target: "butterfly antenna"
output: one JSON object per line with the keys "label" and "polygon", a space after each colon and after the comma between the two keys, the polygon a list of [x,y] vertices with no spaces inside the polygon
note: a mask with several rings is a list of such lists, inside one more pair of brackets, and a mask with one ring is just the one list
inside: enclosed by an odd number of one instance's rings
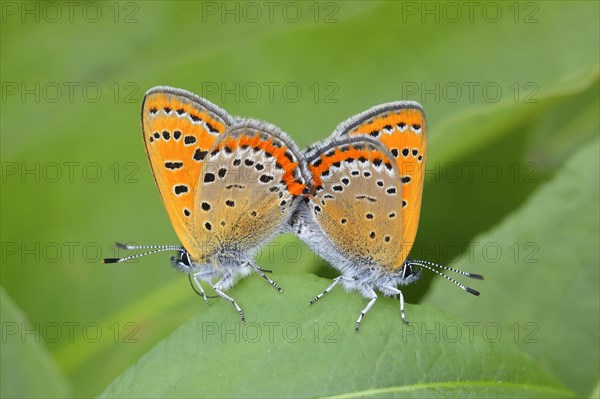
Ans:
{"label": "butterfly antenna", "polygon": [[[478,297],[481,293],[473,289],[462,284],[456,280],[449,276],[443,273],[424,263],[419,263],[422,261],[409,261],[409,265],[413,266],[417,266],[425,268],[441,276],[450,281],[462,289]],[[468,274],[470,273],[462,272]],[[475,275],[478,276],[480,275]]]}
{"label": "butterfly antenna", "polygon": [[184,251],[184,247],[173,245],[151,245],[135,246],[119,243],[115,243],[116,247],[120,249],[127,250],[152,249],[153,250],[142,253],[120,258],[106,258],[101,261],[105,264],[114,263],[121,263],[133,259],[161,252],[168,251]]}
{"label": "butterfly antenna", "polygon": [[432,267],[435,267],[443,269],[457,273],[467,277],[480,280],[484,280],[484,277],[482,275],[478,274],[471,273],[463,271],[446,266],[441,265],[431,262],[424,260],[418,260],[414,261],[410,261],[428,265]]}

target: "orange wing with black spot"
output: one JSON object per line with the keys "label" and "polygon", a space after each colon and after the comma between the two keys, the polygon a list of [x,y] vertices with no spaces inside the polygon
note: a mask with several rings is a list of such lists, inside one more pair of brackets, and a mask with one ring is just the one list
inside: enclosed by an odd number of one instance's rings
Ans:
{"label": "orange wing with black spot", "polygon": [[232,126],[226,133],[219,137],[207,156],[198,185],[193,216],[195,222],[195,236],[202,245],[202,258],[195,259],[218,266],[218,252],[224,249],[234,249],[238,256],[245,254],[253,255],[253,251],[271,237],[283,229],[306,188],[306,181],[301,168],[303,161],[302,155],[290,138],[273,125],[253,120],[243,120]]}
{"label": "orange wing with black spot", "polygon": [[194,218],[190,216],[194,208],[195,193],[204,160],[216,140],[235,120],[224,110],[204,99],[184,90],[167,87],[155,87],[148,91],[144,98],[141,115],[143,138],[147,154],[157,186],[174,229],[182,244],[193,257],[199,257],[199,246],[194,235]]}
{"label": "orange wing with black spot", "polygon": [[308,197],[308,211],[313,213],[315,221],[346,259],[364,262],[373,262],[383,269],[392,270],[401,267],[404,260],[402,256],[402,186],[397,168],[389,151],[377,140],[367,137],[356,136],[352,137],[346,136],[319,143],[306,154],[306,163],[313,182],[313,192]]}
{"label": "orange wing with black spot", "polygon": [[351,118],[339,125],[333,135],[340,136],[368,135],[377,139],[386,146],[395,159],[402,182],[402,206],[403,214],[402,253],[403,261],[408,255],[414,242],[418,228],[427,154],[427,122],[421,105],[412,101],[399,101],[380,105],[372,108]]}

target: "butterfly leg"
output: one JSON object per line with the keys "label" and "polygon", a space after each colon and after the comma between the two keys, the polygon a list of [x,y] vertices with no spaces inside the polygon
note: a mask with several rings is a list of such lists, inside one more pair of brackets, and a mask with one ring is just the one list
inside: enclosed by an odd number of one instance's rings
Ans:
{"label": "butterfly leg", "polygon": [[207,305],[210,305],[210,303],[200,282],[200,279],[203,274],[208,274],[205,272],[198,272],[193,274],[192,280],[195,287],[198,288],[198,292],[202,297]]}
{"label": "butterfly leg", "polygon": [[378,297],[374,290],[370,287],[365,287],[366,291],[369,295],[370,300],[366,307],[363,309],[360,315],[357,320],[355,329],[357,333],[358,332],[362,320],[365,315],[371,308],[376,301]]}
{"label": "butterfly leg", "polygon": [[326,294],[332,290],[344,277],[343,276],[339,276],[335,278],[334,277],[332,284],[329,286],[321,293],[309,301],[308,305],[310,306],[320,299]]}
{"label": "butterfly leg", "polygon": [[258,267],[258,271],[259,269],[262,272],[267,273],[271,273],[274,272],[270,269],[267,269]]}
{"label": "butterfly leg", "polygon": [[227,274],[213,286],[213,290],[220,296],[231,303],[239,314],[242,323],[245,323],[245,317],[243,312],[239,305],[235,301],[235,300],[224,293],[223,290],[230,287],[234,281],[233,275]]}
{"label": "butterfly leg", "polygon": [[258,267],[254,262],[247,262],[248,265],[252,267],[255,272],[261,276],[266,280],[275,288],[281,293],[283,292],[283,289],[275,282],[270,278],[266,276],[264,272],[272,272],[272,271]]}
{"label": "butterfly leg", "polygon": [[388,286],[384,288],[395,294],[393,295],[399,295],[400,305],[401,319],[405,324],[409,324],[409,322],[406,318],[404,308],[405,304],[404,299],[404,297],[401,291],[395,287]]}

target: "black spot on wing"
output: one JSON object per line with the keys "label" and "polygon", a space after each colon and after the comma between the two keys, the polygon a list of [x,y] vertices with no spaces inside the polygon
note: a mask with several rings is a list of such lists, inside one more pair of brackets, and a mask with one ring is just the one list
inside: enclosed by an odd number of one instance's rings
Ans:
{"label": "black spot on wing", "polygon": [[293,162],[294,164],[295,160],[292,153],[288,151],[287,150],[284,154],[284,155],[292,164]]}
{"label": "black spot on wing", "polygon": [[165,167],[166,168],[170,170],[175,170],[180,169],[184,166],[183,162],[168,162],[168,161],[164,163]]}
{"label": "black spot on wing", "polygon": [[212,173],[206,173],[204,176],[204,183],[211,183],[215,181],[215,175]]}
{"label": "black spot on wing", "polygon": [[217,133],[220,131],[217,129],[208,122],[206,122],[206,125],[209,131],[209,132],[213,133]]}
{"label": "black spot on wing", "polygon": [[174,186],[174,193],[177,195],[181,195],[187,193],[189,190],[188,186],[183,184],[179,184]]}
{"label": "black spot on wing", "polygon": [[193,159],[196,161],[200,161],[204,159],[208,153],[208,151],[201,151],[200,148],[197,148],[194,153],[193,155]]}
{"label": "black spot on wing", "polygon": [[274,176],[264,174],[260,176],[259,180],[263,183],[268,183],[273,180],[274,180]]}

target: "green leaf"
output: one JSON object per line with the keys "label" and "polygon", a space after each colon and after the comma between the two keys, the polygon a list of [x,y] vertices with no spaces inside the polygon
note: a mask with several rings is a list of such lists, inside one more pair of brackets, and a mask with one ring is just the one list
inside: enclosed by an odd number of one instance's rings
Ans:
{"label": "green leaf", "polygon": [[[486,110],[473,111],[468,118],[455,120],[443,128],[443,134],[432,140],[418,234],[411,256],[415,258],[431,258],[433,253],[438,263],[448,263],[468,248],[475,236],[490,229],[521,206],[542,184],[552,177],[568,157],[583,144],[597,136],[600,129],[597,110],[600,106],[598,73],[591,80],[567,93],[556,93],[535,104],[517,104]],[[430,288],[428,283],[408,287],[408,291],[421,296]],[[434,276],[426,276],[425,280],[429,282]]]}
{"label": "green leaf", "polygon": [[481,288],[482,294],[477,303],[463,301],[452,294],[453,288],[447,282],[438,280],[425,301],[452,309],[464,317],[483,322],[490,321],[500,324],[521,349],[536,359],[581,396],[587,396],[597,383],[600,370],[600,306],[598,300],[598,288],[600,280],[600,256],[598,250],[600,239],[600,168],[599,159],[600,143],[597,138],[588,142],[578,150],[551,180],[530,197],[525,204],[492,230],[474,239],[470,250],[453,265],[465,270],[471,269],[486,276],[486,282]]}
{"label": "green leaf", "polygon": [[359,334],[354,331],[355,320],[367,301],[356,293],[347,294],[339,287],[313,306],[307,306],[307,300],[324,289],[331,281],[310,275],[277,275],[275,279],[286,288],[281,296],[257,276],[246,279],[232,290],[231,294],[246,311],[247,324],[241,324],[232,306],[224,300],[213,300],[213,306],[207,307],[198,299],[198,313],[145,355],[107,388],[101,397],[303,397],[342,395],[346,397],[385,396],[436,397],[495,397],[499,396],[550,397],[563,397],[572,395],[527,357],[522,355],[510,344],[489,340],[476,328],[470,331],[468,325],[450,314],[426,305],[408,305],[406,311],[412,322],[409,326],[402,325],[397,301],[381,297],[364,319]]}
{"label": "green leaf", "polygon": [[591,393],[589,397],[591,399],[596,399],[600,398],[600,380],[597,385],[595,387]]}
{"label": "green leaf", "polygon": [[[2,328],[2,348],[0,356],[0,363],[2,371],[0,389],[0,396],[4,398],[34,398],[39,397],[50,398],[54,397],[59,398],[67,397],[69,390],[68,383],[52,358],[45,349],[40,336],[27,320],[25,316],[4,290],[0,286],[0,324]],[[48,334],[55,334],[61,327],[48,329]]]}

